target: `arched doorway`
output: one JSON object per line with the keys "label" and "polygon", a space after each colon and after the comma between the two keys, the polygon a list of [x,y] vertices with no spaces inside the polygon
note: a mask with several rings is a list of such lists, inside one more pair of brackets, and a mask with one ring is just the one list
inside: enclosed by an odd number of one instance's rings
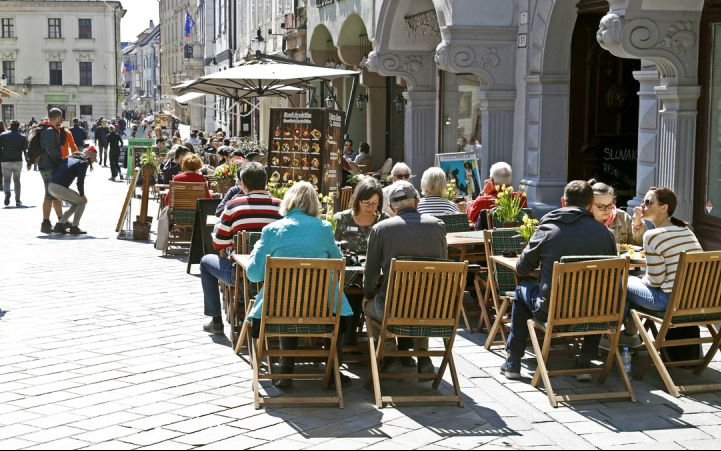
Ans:
{"label": "arched doorway", "polygon": [[618,58],[602,48],[597,41],[596,36],[601,19],[607,11],[607,5],[588,1],[580,3],[571,45],[570,110],[569,121],[568,180],[595,178],[614,187],[617,194],[617,205],[621,207],[634,197],[636,190],[639,102],[638,94],[639,84],[633,77],[633,71],[640,69],[640,60]]}

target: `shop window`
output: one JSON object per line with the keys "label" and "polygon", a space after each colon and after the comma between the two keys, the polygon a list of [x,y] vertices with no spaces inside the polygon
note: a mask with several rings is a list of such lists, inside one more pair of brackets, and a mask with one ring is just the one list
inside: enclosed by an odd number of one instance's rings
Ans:
{"label": "shop window", "polygon": [[80,115],[83,116],[89,117],[93,115],[93,109],[92,105],[80,105]]}

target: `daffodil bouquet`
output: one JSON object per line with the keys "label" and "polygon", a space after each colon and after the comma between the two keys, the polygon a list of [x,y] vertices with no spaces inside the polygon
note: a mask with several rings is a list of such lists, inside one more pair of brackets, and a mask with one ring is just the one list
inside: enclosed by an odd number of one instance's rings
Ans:
{"label": "daffodil bouquet", "polygon": [[461,194],[456,184],[456,180],[450,180],[446,185],[445,190],[442,197],[448,200],[453,201]]}
{"label": "daffodil bouquet", "polygon": [[336,194],[332,192],[325,196],[319,194],[318,196],[322,207],[321,218],[331,223],[334,233],[336,229],[337,222],[334,216],[335,198]]}
{"label": "daffodil bouquet", "polygon": [[495,203],[495,210],[494,215],[504,222],[516,222],[522,213],[521,202],[526,193],[522,191],[521,195],[513,195],[513,187],[509,185],[507,186],[502,186],[498,185],[495,187],[498,194]]}
{"label": "daffodil bouquet", "polygon": [[523,238],[524,242],[528,243],[535,232],[539,224],[539,220],[530,218],[528,215],[524,215],[522,220],[522,224],[519,228],[519,235]]}

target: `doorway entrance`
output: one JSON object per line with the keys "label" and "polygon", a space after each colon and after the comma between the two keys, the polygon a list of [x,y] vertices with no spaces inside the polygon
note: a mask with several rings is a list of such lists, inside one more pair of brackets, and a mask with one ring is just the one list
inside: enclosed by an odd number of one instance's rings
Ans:
{"label": "doorway entrance", "polygon": [[603,13],[594,9],[590,11],[579,11],[572,39],[570,94],[568,180],[587,180],[594,178],[613,187],[617,195],[617,205],[622,209],[635,194],[636,185],[639,101],[638,96],[639,84],[633,77],[633,71],[640,69],[640,60],[621,59],[601,48],[596,39],[596,35]]}

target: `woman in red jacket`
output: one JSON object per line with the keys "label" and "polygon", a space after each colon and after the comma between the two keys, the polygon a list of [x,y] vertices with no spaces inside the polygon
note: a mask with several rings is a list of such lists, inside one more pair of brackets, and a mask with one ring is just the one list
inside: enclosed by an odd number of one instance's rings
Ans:
{"label": "woman in red jacket", "polygon": [[[197,155],[193,153],[189,153],[182,159],[181,166],[182,172],[173,177],[172,181],[179,182],[201,182],[206,183],[205,189],[207,199],[212,197],[208,188],[206,179],[199,172],[203,165],[202,159]],[[169,192],[166,196],[165,200],[166,206],[169,201]]]}

